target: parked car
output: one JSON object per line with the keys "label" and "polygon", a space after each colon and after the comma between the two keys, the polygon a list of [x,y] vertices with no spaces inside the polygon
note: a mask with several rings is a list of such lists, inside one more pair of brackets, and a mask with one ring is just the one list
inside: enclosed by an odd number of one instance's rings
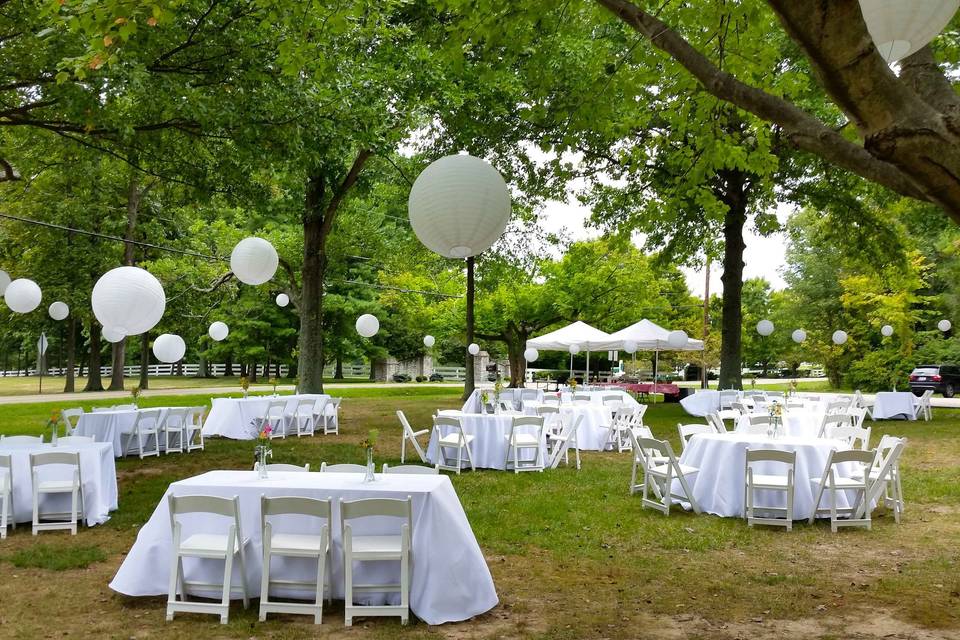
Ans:
{"label": "parked car", "polygon": [[960,366],[954,365],[919,365],[910,373],[909,382],[911,391],[916,395],[921,395],[928,390],[932,390],[936,393],[940,393],[947,398],[952,398],[960,387]]}

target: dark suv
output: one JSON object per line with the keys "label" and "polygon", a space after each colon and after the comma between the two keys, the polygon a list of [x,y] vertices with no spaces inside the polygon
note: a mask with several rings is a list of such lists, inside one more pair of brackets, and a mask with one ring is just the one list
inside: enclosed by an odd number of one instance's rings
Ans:
{"label": "dark suv", "polygon": [[940,393],[947,398],[953,397],[957,390],[960,390],[960,366],[952,365],[919,365],[912,371],[909,378],[911,391],[916,395],[922,395],[923,391],[932,390],[936,393]]}

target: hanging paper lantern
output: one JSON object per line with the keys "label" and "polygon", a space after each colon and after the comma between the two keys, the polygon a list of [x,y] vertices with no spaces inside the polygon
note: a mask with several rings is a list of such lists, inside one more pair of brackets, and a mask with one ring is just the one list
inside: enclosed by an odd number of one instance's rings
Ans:
{"label": "hanging paper lantern", "polygon": [[61,301],[57,301],[48,306],[48,313],[53,320],[60,321],[65,319],[69,314],[69,306],[65,303]]}
{"label": "hanging paper lantern", "polygon": [[162,334],[155,339],[153,346],[153,352],[155,356],[160,362],[167,363],[174,363],[180,360],[185,355],[186,347],[184,340],[178,335],[174,334]]}
{"label": "hanging paper lantern", "polygon": [[213,340],[218,342],[226,339],[229,333],[228,325],[221,321],[214,321],[209,327],[208,334]]}
{"label": "hanging paper lantern", "polygon": [[0,270],[0,295],[4,294],[7,287],[11,282],[11,279],[9,275],[6,271]]}
{"label": "hanging paper lantern", "polygon": [[799,344],[800,343],[804,342],[807,336],[806,332],[802,329],[797,329],[792,332],[792,337],[793,341]]}
{"label": "hanging paper lantern", "polygon": [[277,305],[280,307],[285,307],[289,304],[290,300],[288,295],[284,293],[281,293],[277,295],[275,300]]}
{"label": "hanging paper lantern", "polygon": [[539,358],[539,353],[537,349],[531,347],[526,349],[523,354],[524,359],[528,362],[534,362]]}
{"label": "hanging paper lantern", "polygon": [[881,334],[886,337],[892,336],[894,332],[894,328],[888,324],[884,324],[881,329]]}
{"label": "hanging paper lantern", "polygon": [[580,346],[577,344],[571,344],[568,348],[569,353],[575,355],[579,353],[580,351]]}
{"label": "hanging paper lantern", "polygon": [[363,314],[356,319],[355,327],[358,334],[363,337],[369,338],[375,335],[379,329],[379,322],[377,318],[371,314]]}
{"label": "hanging paper lantern", "polygon": [[632,354],[636,352],[638,347],[637,343],[632,340],[627,340],[623,342],[623,350],[628,353]]}
{"label": "hanging paper lantern", "polygon": [[847,341],[848,337],[847,332],[840,330],[836,330],[832,335],[832,340],[834,344],[839,345],[843,345]]}
{"label": "hanging paper lantern", "polygon": [[467,351],[470,355],[475,356],[479,354],[480,350],[479,345],[475,343],[471,343],[468,347]]}
{"label": "hanging paper lantern", "polygon": [[149,331],[161,320],[165,309],[165,295],[162,285],[151,273],[137,267],[126,266],[113,269],[104,274],[94,286],[91,299],[94,315],[103,327],[109,327],[127,336],[137,335]]}
{"label": "hanging paper lantern", "polygon": [[476,255],[486,250],[502,235],[511,214],[511,197],[506,184],[497,170],[483,160],[469,155],[454,155],[441,158],[431,164],[418,176],[411,189],[408,204],[411,227],[418,238],[427,248],[443,256],[451,258],[464,258]]}
{"label": "hanging paper lantern", "polygon": [[108,327],[104,327],[102,330],[101,335],[107,342],[112,343],[117,343],[125,339],[126,336],[121,332],[120,332]]}
{"label": "hanging paper lantern", "polygon": [[917,51],[934,39],[950,21],[960,5],[960,0],[860,0],[861,11],[868,30],[881,56],[889,63],[903,58]]}
{"label": "hanging paper lantern", "polygon": [[772,334],[774,330],[774,324],[770,320],[764,319],[757,323],[756,329],[759,334],[764,337],[768,336]]}
{"label": "hanging paper lantern", "polygon": [[682,330],[676,330],[669,333],[667,339],[669,346],[675,349],[681,349],[687,346],[689,341],[688,334]]}
{"label": "hanging paper lantern", "polygon": [[426,335],[423,339],[423,343],[427,348],[431,348],[435,345],[435,340],[434,336],[430,335]]}
{"label": "hanging paper lantern", "polygon": [[269,241],[256,237],[249,237],[240,241],[232,250],[230,262],[232,271],[241,282],[250,285],[259,285],[267,282],[275,275],[279,262],[278,253]]}
{"label": "hanging paper lantern", "polygon": [[32,280],[20,278],[12,281],[7,287],[4,293],[4,298],[7,305],[11,310],[17,313],[29,313],[38,307],[42,298],[42,293],[40,287]]}
{"label": "hanging paper lantern", "polygon": [[943,319],[938,322],[937,328],[942,332],[948,332],[952,328],[952,324],[950,320],[946,319]]}

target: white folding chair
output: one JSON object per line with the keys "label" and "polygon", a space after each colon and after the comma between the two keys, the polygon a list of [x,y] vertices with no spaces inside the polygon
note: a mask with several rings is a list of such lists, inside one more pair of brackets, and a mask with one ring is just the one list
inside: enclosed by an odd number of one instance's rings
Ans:
{"label": "white folding chair", "polygon": [[865,413],[873,420],[872,411],[875,402],[866,399],[859,389],[855,391],[854,396],[853,407],[864,409]]}
{"label": "white folding chair", "polygon": [[[788,531],[792,530],[794,510],[794,497],[796,458],[796,452],[767,449],[747,449],[745,460],[745,511],[744,515],[750,528],[755,524],[778,526],[784,526]],[[785,507],[756,506],[756,491],[773,491],[785,493]],[[753,466],[761,464],[767,466],[775,464],[786,467],[784,474],[758,473]],[[756,511],[767,512],[765,517],[755,515]],[[784,518],[774,516],[783,512]]]}
{"label": "white folding chair", "polygon": [[[643,471],[642,498],[641,507],[651,507],[669,516],[670,505],[676,500],[687,501],[696,513],[701,513],[686,478],[699,472],[698,468],[680,464],[675,455],[668,441],[649,438],[636,438],[636,445],[640,451],[634,458],[635,465],[634,474],[637,462]],[[673,493],[672,484],[674,480],[679,481],[683,495]],[[631,493],[637,488],[635,474],[631,481]],[[658,500],[650,499],[649,493],[652,489]]]}
{"label": "white folding chair", "polygon": [[77,428],[80,418],[84,413],[83,407],[76,407],[78,408],[65,409],[61,411],[61,416],[65,424],[65,436],[71,436]]}
{"label": "white folding chair", "polygon": [[146,409],[137,411],[130,432],[121,432],[121,447],[125,457],[135,452],[142,459],[149,456],[159,456],[159,425],[161,409]]}
{"label": "white folding chair", "polygon": [[524,389],[526,388],[520,390],[520,409],[522,410],[525,402],[536,402],[539,396],[539,392],[535,389]]}
{"label": "white folding chair", "polygon": [[[268,613],[281,613],[313,615],[315,624],[322,624],[323,598],[325,588],[330,592],[327,568],[330,543],[331,501],[302,497],[269,497],[261,495],[262,570],[259,616],[261,622],[265,621]],[[317,562],[316,579],[312,581],[270,579],[271,561],[274,556],[312,559]],[[281,587],[285,589],[310,588],[314,603],[271,601],[269,594],[271,586]],[[285,524],[297,515],[295,533],[280,532],[273,529],[281,527],[272,523],[269,516],[282,516]],[[318,531],[312,532],[305,526],[322,520]]]}
{"label": "white folding chair", "polygon": [[[631,444],[628,433],[633,425],[634,409],[630,407],[621,406],[613,414],[608,431],[607,441],[606,445],[610,446],[619,453],[631,450]],[[640,422],[642,425],[642,416]]]}
{"label": "white folding chair", "polygon": [[823,438],[834,429],[850,425],[850,420],[846,413],[834,413],[832,414],[826,414],[823,419],[818,437]]}
{"label": "white folding chair", "polygon": [[188,409],[185,424],[185,449],[188,453],[195,450],[204,450],[204,443],[202,429],[206,410],[206,406],[199,406]]}
{"label": "white folding chair", "polygon": [[177,407],[168,409],[159,428],[159,432],[163,434],[165,446],[165,453],[169,454],[174,451],[183,453],[186,439],[186,421],[189,407]]}
{"label": "white folding chair", "polygon": [[[463,454],[466,453],[466,459],[471,469],[475,471],[475,466],[472,453],[471,444],[474,439],[473,435],[465,435],[459,417],[438,415],[433,418],[434,428],[437,432],[438,469],[452,471],[460,475],[463,462]],[[447,453],[451,451],[455,452],[455,457],[452,457]]]}
{"label": "white folding chair", "polygon": [[[283,463],[269,463],[265,466],[268,472],[309,472],[310,468],[309,462],[302,466],[298,465]],[[253,468],[255,471],[259,469],[259,462],[255,462]]]}
{"label": "white folding chair", "polygon": [[[411,544],[413,534],[412,497],[408,496],[405,500],[389,499],[363,499],[339,502],[342,532],[341,537],[344,551],[345,607],[345,626],[352,626],[354,616],[400,616],[402,624],[407,624],[409,617],[409,607]],[[353,563],[364,561],[400,561],[400,584],[355,584],[353,580]],[[388,517],[400,520],[399,533],[391,535],[360,535],[353,533],[356,520],[367,517],[375,517],[379,520]],[[355,605],[354,597],[355,592],[400,592],[400,605]]]}
{"label": "white folding chair", "polygon": [[863,427],[864,422],[867,414],[867,409],[863,407],[858,407],[852,406],[847,410],[846,414],[848,418],[848,425],[855,427]]}
{"label": "white folding chair", "polygon": [[322,462],[321,465],[320,472],[341,473],[366,473],[367,469],[366,465],[349,463],[329,464]]}
{"label": "white folding chair", "polygon": [[545,394],[543,398],[543,404],[554,405],[558,407],[561,405],[561,397],[557,395],[553,395]]}
{"label": "white folding chair", "polygon": [[5,539],[7,535],[8,519],[15,529],[15,520],[12,501],[13,494],[12,479],[12,465],[11,456],[7,454],[0,454],[0,501],[2,501],[2,506],[0,506],[0,539]]}
{"label": "white folding chair", "polygon": [[560,433],[551,436],[552,448],[550,454],[550,468],[554,469],[558,467],[561,459],[561,457],[569,467],[569,450],[573,449],[575,453],[576,469],[579,471],[581,467],[581,461],[577,439],[578,429],[583,419],[583,415],[577,415],[572,421],[564,425]]}
{"label": "white folding chair", "polygon": [[737,412],[737,417],[750,414],[750,410],[744,402],[740,401],[735,401],[731,403],[731,411]]}
{"label": "white folding chair", "polygon": [[[235,589],[232,585],[234,558],[237,562],[241,585],[240,589],[245,610],[250,606],[245,577],[246,573],[245,550],[250,541],[242,535],[238,496],[231,498],[201,495],[175,496],[167,496],[173,543],[172,548],[166,620],[172,621],[176,611],[220,615],[220,624],[227,624],[231,594]],[[185,576],[183,558],[224,560],[224,575],[221,583],[188,582]],[[184,536],[183,524],[178,517],[190,514],[202,514],[219,517],[216,529],[206,528],[202,531]],[[187,592],[189,588],[205,591],[221,590],[221,599],[219,603],[187,601]],[[209,517],[202,520],[207,527],[212,523]],[[223,529],[224,519],[229,523],[224,534]],[[178,591],[182,598],[176,599]]]}
{"label": "white folding chair", "polygon": [[417,438],[430,433],[430,429],[423,429],[415,432],[410,425],[405,415],[401,410],[397,410],[396,414],[402,426],[403,433],[401,444],[401,463],[405,463],[405,450],[408,442],[412,445],[419,457],[421,462],[427,462],[426,455]]}
{"label": "white folding chair", "polygon": [[604,406],[613,410],[620,408],[624,404],[624,400],[622,394],[605,394],[601,397],[601,401]]}
{"label": "white folding chair", "polygon": [[256,419],[256,427],[259,432],[263,432],[268,426],[270,429],[269,438],[274,439],[278,438],[285,439],[287,434],[288,424],[286,412],[287,400],[283,399],[269,401],[264,413]]}
{"label": "white folding chair", "polygon": [[314,415],[317,403],[317,399],[311,398],[300,398],[291,413],[286,416],[287,422],[294,430],[298,438],[304,436],[313,436],[315,432],[315,420]]}
{"label": "white folding chair", "polygon": [[697,434],[715,434],[717,430],[713,426],[705,424],[678,424],[677,427],[681,441],[682,449],[684,451],[691,437]]}
{"label": "white folding chair", "polygon": [[706,417],[708,424],[713,428],[716,433],[722,434],[727,433],[727,429],[723,420],[720,416],[719,412],[708,413]]}
{"label": "white folding chair", "polygon": [[771,425],[772,421],[771,417],[767,414],[752,414],[747,416],[749,422],[751,426],[765,426]]}
{"label": "white folding chair", "polygon": [[592,395],[584,393],[582,394],[578,393],[574,393],[572,397],[572,403],[592,403]]}
{"label": "white folding chair", "polygon": [[114,405],[108,410],[115,411],[134,411],[138,409],[138,405],[134,403],[123,404]]}
{"label": "white folding chair", "polygon": [[893,510],[896,523],[900,524],[900,518],[904,509],[904,501],[900,477],[899,461],[908,439],[884,435],[877,447],[873,462],[869,470],[869,477],[870,489],[863,505],[867,508],[875,502]]}
{"label": "white folding chair", "polygon": [[844,441],[850,448],[865,450],[869,449],[872,428],[853,427],[844,425],[842,426],[831,426],[826,429],[825,437],[832,439]]}
{"label": "white folding chair", "polygon": [[[77,535],[77,520],[82,520],[84,512],[81,473],[79,452],[54,452],[30,453],[30,460],[32,483],[33,511],[32,532],[35,537],[40,530],[69,529],[72,535]],[[43,497],[52,496],[58,494],[69,494],[71,506],[69,512],[42,512],[40,503]],[[48,467],[58,467],[53,470]],[[47,470],[55,473],[48,474]]]}
{"label": "white folding chair", "polygon": [[431,467],[422,465],[396,465],[391,467],[388,463],[384,463],[382,469],[383,474],[398,474],[421,475],[435,475],[439,474],[439,469],[435,466]]}
{"label": "white folding chair", "polygon": [[562,420],[559,406],[543,404],[536,407],[536,414],[543,419],[546,433],[548,438],[552,438],[555,434],[559,434],[563,428]]}
{"label": "white folding chair", "polygon": [[[504,470],[510,471],[511,463],[515,474],[524,471],[543,471],[546,463],[544,457],[544,417],[524,416],[515,416],[512,420],[510,434],[506,436],[508,445],[506,454]],[[525,458],[524,453],[533,451],[533,459]]]}
{"label": "white folding chair", "polygon": [[324,435],[334,434],[339,435],[339,407],[343,398],[330,398],[324,405],[320,417],[323,423],[323,431]]}
{"label": "white folding chair", "polygon": [[840,413],[846,413],[852,403],[852,399],[845,396],[840,396],[827,403],[826,408],[826,414],[830,415]]}
{"label": "white folding chair", "polygon": [[[868,530],[872,528],[869,505],[861,510],[862,502],[868,499],[868,493],[870,485],[869,472],[875,456],[875,452],[858,450],[832,450],[821,478],[810,478],[811,483],[817,482],[818,486],[815,495],[814,510],[809,519],[810,525],[821,512],[829,511],[832,532],[837,532],[839,526],[865,526]],[[856,495],[853,507],[837,507],[837,491],[848,493],[853,491]],[[860,467],[853,473],[844,476],[838,467],[848,463]],[[828,508],[819,507],[824,493],[829,493],[830,504]],[[840,515],[848,515],[841,519]]]}
{"label": "white folding chair", "polygon": [[733,403],[739,401],[742,396],[740,391],[735,389],[728,389],[724,390],[720,390],[718,395],[719,397],[719,407],[721,410],[733,408]]}
{"label": "white folding chair", "polygon": [[32,436],[22,435],[10,436],[0,435],[0,443],[7,445],[39,445],[43,444],[43,436]]}
{"label": "white folding chair", "polygon": [[69,436],[63,436],[58,439],[58,446],[81,445],[93,444],[95,442],[95,438],[91,436],[82,436],[73,435]]}
{"label": "white folding chair", "polygon": [[932,406],[931,401],[933,394],[933,390],[927,389],[921,396],[917,397],[915,396],[913,401],[914,405],[914,417],[917,418],[923,417],[925,421],[930,421],[932,418]]}

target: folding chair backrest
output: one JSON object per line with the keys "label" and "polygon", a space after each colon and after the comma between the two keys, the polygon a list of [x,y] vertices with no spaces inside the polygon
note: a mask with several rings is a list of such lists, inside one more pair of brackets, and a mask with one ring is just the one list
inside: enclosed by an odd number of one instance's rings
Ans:
{"label": "folding chair backrest", "polygon": [[825,437],[833,429],[845,426],[849,424],[849,418],[847,414],[843,413],[825,414],[818,437]]}
{"label": "folding chair backrest", "polygon": [[754,462],[773,462],[782,463],[788,465],[792,468],[796,465],[796,451],[787,451],[772,449],[751,449],[747,448],[745,458],[747,468]]}
{"label": "folding chair backrest", "polygon": [[133,428],[134,433],[138,429],[144,428],[148,429],[153,428],[157,428],[161,413],[161,409],[147,409],[143,410],[137,410]]}
{"label": "folding chair backrest", "polygon": [[79,453],[75,452],[44,452],[40,453],[34,453],[30,454],[30,461],[31,469],[39,466],[48,465],[66,465],[75,466],[79,469],[80,464],[79,459]]}
{"label": "folding chair backrest", "polygon": [[320,470],[322,472],[339,473],[365,473],[367,469],[365,465],[349,463],[333,464],[329,464],[322,462]]}
{"label": "folding chair backrest", "polygon": [[734,410],[739,411],[742,415],[746,415],[750,412],[747,407],[743,402],[737,401],[733,401],[730,406]]}
{"label": "folding chair backrest", "polygon": [[548,415],[557,415],[561,412],[558,406],[553,406],[541,405],[536,408],[537,415],[542,417]]}
{"label": "folding chair backrest", "polygon": [[281,399],[276,399],[268,402],[264,415],[268,420],[277,419],[283,419],[288,401]]}
{"label": "folding chair backrest", "polygon": [[833,450],[828,460],[827,468],[833,465],[847,463],[858,463],[868,467],[873,464],[875,453],[873,450],[865,450],[850,449],[848,450]]}
{"label": "folding chair backrest", "polygon": [[872,469],[877,470],[882,466],[883,461],[893,448],[897,445],[906,443],[906,439],[885,434],[881,438],[875,450],[876,452]]}
{"label": "folding chair backrest", "polygon": [[333,406],[335,411],[338,410],[340,405],[342,401],[342,398],[338,397],[331,397],[328,402],[329,405]]}
{"label": "folding chair backrest", "polygon": [[712,434],[717,432],[713,426],[705,424],[678,424],[677,426],[682,445],[685,447],[694,434]]}
{"label": "folding chair backrest", "polygon": [[43,436],[36,436],[19,435],[15,436],[0,436],[0,442],[10,445],[38,445],[43,443]]}
{"label": "folding chair backrest", "polygon": [[193,426],[202,427],[202,426],[206,412],[206,406],[199,406],[195,407],[188,408],[187,423]]}
{"label": "folding chair backrest", "polygon": [[407,524],[412,528],[412,497],[408,495],[407,499],[397,499],[377,498],[352,500],[348,501],[341,499],[339,504],[341,521],[344,525],[350,520],[365,517],[392,517],[405,519]]}
{"label": "folding chair backrest", "polygon": [[455,430],[462,438],[464,434],[463,433],[461,420],[458,416],[438,415],[433,418],[434,427],[437,428],[441,437]]}
{"label": "folding chair backrest", "polygon": [[[273,463],[265,465],[268,471],[285,472],[309,472],[309,463],[303,466],[284,463]],[[255,463],[254,468],[256,469],[258,463]]]}
{"label": "folding chair backrest", "polygon": [[658,440],[654,438],[635,438],[636,443],[642,451],[655,453],[658,457],[669,458],[671,462],[676,462],[676,457],[668,441],[664,440]]}
{"label": "folding chair backrest", "polygon": [[402,465],[390,466],[385,463],[382,468],[382,473],[387,474],[427,475],[435,475],[439,474],[439,470],[435,467],[431,467],[423,465]]}
{"label": "folding chair backrest", "polygon": [[521,401],[526,400],[536,400],[539,394],[536,389],[522,389],[520,392]]}
{"label": "folding chair backrest", "polygon": [[314,412],[318,400],[314,398],[300,398],[298,401],[294,410],[294,415],[299,416],[312,416]]}
{"label": "folding chair backrest", "polygon": [[[171,494],[168,498],[168,506],[170,518],[171,532],[177,532],[179,525],[177,515],[200,513],[216,515],[231,519],[231,526],[235,532],[236,540],[243,540],[240,518],[239,501],[238,495],[231,498],[205,495],[197,495],[175,496]],[[209,533],[210,523],[205,521],[204,524],[205,532]]]}
{"label": "folding chair backrest", "polygon": [[850,447],[855,447],[858,440],[860,441],[859,449],[864,450],[868,449],[871,433],[871,428],[854,427],[846,426],[833,427],[829,428],[825,434],[828,438],[846,441]]}
{"label": "folding chair backrest", "polygon": [[10,470],[12,467],[11,456],[8,454],[0,454],[0,469],[5,469]]}
{"label": "folding chair backrest", "polygon": [[397,410],[396,414],[401,424],[404,431],[404,435],[414,440],[414,432],[405,415],[402,410]]}
{"label": "folding chair backrest", "polygon": [[543,416],[516,416],[512,417],[511,432],[514,433],[519,429],[526,429],[533,426],[537,431],[537,437],[541,439],[543,435],[544,421]]}
{"label": "folding chair backrest", "polygon": [[112,405],[111,410],[120,411],[130,411],[137,410],[138,406],[134,403],[129,403],[125,404]]}
{"label": "folding chair backrest", "polygon": [[574,393],[572,399],[573,402],[592,402],[592,397],[588,394],[582,394]]}
{"label": "folding chair backrest", "polygon": [[82,407],[75,408],[65,409],[60,412],[61,417],[67,424],[69,430],[75,429],[79,421],[80,416],[84,415],[84,411]]}
{"label": "folding chair backrest", "polygon": [[714,412],[707,415],[706,418],[708,422],[713,428],[715,432],[720,433],[726,433],[727,431],[726,427],[718,412]]}
{"label": "folding chair backrest", "polygon": [[186,424],[186,417],[191,408],[187,407],[177,407],[168,409],[164,419],[165,426],[169,427],[180,428]]}
{"label": "folding chair backrest", "polygon": [[748,418],[751,425],[767,425],[771,424],[771,416],[764,414],[758,414],[754,415],[749,415]]}
{"label": "folding chair backrest", "polygon": [[545,395],[542,401],[546,404],[550,404],[559,406],[561,403],[561,398],[555,395]]}
{"label": "folding chair backrest", "polygon": [[623,396],[620,394],[606,394],[602,396],[602,404],[609,406],[618,406],[624,404]]}
{"label": "folding chair backrest", "polygon": [[306,497],[292,496],[270,497],[261,495],[261,510],[262,522],[267,517],[275,515],[288,515],[293,514],[325,519],[329,521],[331,517],[331,499],[318,499]]}

